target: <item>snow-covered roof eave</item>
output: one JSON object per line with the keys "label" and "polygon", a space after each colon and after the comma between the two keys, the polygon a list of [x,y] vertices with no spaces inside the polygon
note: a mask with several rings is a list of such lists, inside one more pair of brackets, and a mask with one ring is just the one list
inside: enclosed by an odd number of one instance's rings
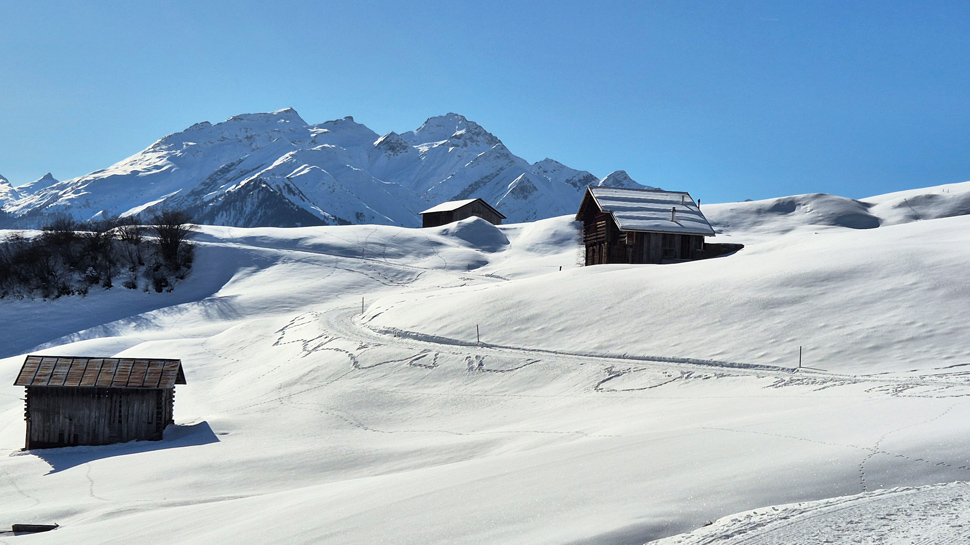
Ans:
{"label": "snow-covered roof eave", "polygon": [[464,199],[466,200],[449,201],[441,203],[419,213],[420,214],[454,211],[479,199]]}
{"label": "snow-covered roof eave", "polygon": [[432,213],[455,211],[476,201],[480,201],[488,208],[502,219],[506,219],[506,216],[504,215],[484,200],[485,199],[478,198],[470,199],[444,202],[419,213],[421,215]]}
{"label": "snow-covered roof eave", "polygon": [[[701,229],[693,229],[681,227],[677,227],[665,228],[661,227],[653,228],[637,228],[620,226],[620,230],[624,232],[637,232],[648,233],[671,234],[683,234],[709,236],[712,237],[716,236],[715,231],[711,228],[707,230]],[[616,219],[611,212],[611,214],[614,218],[614,222]],[[619,226],[619,222],[616,223]]]}

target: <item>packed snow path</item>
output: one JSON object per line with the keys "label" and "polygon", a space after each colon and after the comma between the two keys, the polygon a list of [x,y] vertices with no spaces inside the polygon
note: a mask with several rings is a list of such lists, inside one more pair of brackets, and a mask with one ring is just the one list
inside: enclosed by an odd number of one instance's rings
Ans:
{"label": "packed snow path", "polygon": [[873,493],[758,509],[725,517],[704,528],[685,535],[659,540],[654,545],[698,545],[716,543],[722,545],[750,545],[847,543],[870,545],[945,545],[970,542],[970,489],[966,482],[915,488],[892,489]]}
{"label": "packed snow path", "polygon": [[[840,354],[793,373],[776,355],[780,347],[751,348],[757,337],[784,326],[777,313],[747,306],[745,285],[773,272],[721,261],[723,289],[706,292],[756,335],[721,337],[713,352],[705,336],[731,324],[718,324],[662,300],[637,300],[645,285],[681,290],[680,277],[703,284],[707,263],[652,267],[577,268],[576,230],[567,218],[495,229],[473,221],[432,231],[369,226],[286,230],[205,228],[194,274],[170,295],[115,290],[45,303],[0,301],[6,346],[22,346],[0,362],[0,371],[12,382],[24,353],[39,348],[51,354],[181,357],[190,382],[177,390],[176,420],[163,442],[19,452],[23,437],[21,390],[0,391],[0,445],[12,455],[0,459],[0,528],[16,522],[58,522],[60,530],[30,538],[35,542],[287,543],[641,543],[702,527],[705,522],[751,509],[969,479],[970,382],[964,361],[935,361],[914,337],[908,361],[858,365],[893,339],[872,336],[861,349],[844,342]],[[821,305],[810,308],[816,321],[877,324],[902,299],[863,307]],[[565,318],[589,302],[574,287],[580,280],[606,298],[596,315],[612,325],[602,341],[586,342],[590,329]],[[753,244],[737,260],[790,262],[820,240],[794,234],[787,244]],[[787,278],[792,290],[866,290],[863,274],[829,279],[824,270]],[[863,267],[837,248],[858,243],[849,232],[821,234],[840,254],[839,270]],[[901,227],[897,239],[954,236],[947,226],[927,233],[927,224]],[[967,338],[942,335],[932,352],[959,356]],[[965,254],[935,264],[935,272],[961,276]],[[911,288],[928,301],[950,288],[941,284],[915,285]],[[22,323],[70,323],[45,335]],[[958,310],[935,307],[940,321],[961,319]],[[644,327],[654,313],[665,313],[667,327]],[[490,305],[496,292],[510,296],[516,306]],[[474,339],[475,323],[485,323],[481,345]],[[776,306],[789,294],[776,292]]]}

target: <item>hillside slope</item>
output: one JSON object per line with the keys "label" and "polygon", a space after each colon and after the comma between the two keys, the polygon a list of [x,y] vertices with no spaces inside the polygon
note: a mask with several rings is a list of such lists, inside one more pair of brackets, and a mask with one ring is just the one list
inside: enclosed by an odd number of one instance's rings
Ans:
{"label": "hillside slope", "polygon": [[[46,302],[0,300],[0,374],[12,383],[26,353],[181,358],[189,381],[176,394],[176,422],[161,442],[23,452],[23,390],[0,387],[0,477],[0,530],[15,522],[60,523],[60,529],[29,538],[36,543],[414,543],[550,544],[573,543],[638,544],[695,529],[735,512],[863,494],[857,498],[805,505],[801,512],[825,514],[825,505],[859,506],[886,489],[970,480],[970,380],[965,296],[970,216],[914,221],[872,229],[762,222],[755,231],[735,230],[718,235],[747,243],[743,251],[711,261],[668,265],[579,267],[578,227],[568,216],[498,228],[476,219],[427,230],[372,225],[292,228],[202,227],[194,272],[172,292],[160,294],[116,289]],[[931,501],[960,494],[954,486],[912,489]],[[959,540],[962,529],[940,524],[933,535]],[[722,534],[740,529],[728,520],[711,527]],[[798,344],[805,347],[805,367],[795,372]],[[771,517],[759,509],[756,527]]]}

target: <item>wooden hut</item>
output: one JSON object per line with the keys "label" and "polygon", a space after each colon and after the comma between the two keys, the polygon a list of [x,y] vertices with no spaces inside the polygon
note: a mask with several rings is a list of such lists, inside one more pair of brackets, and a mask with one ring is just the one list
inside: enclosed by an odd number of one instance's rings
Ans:
{"label": "wooden hut", "polygon": [[186,383],[180,360],[165,359],[59,357],[31,355],[27,357],[14,384],[25,388],[26,449],[51,448],[79,445],[100,445],[138,440],[160,440],[167,425],[173,423],[175,385]]}
{"label": "wooden hut", "polygon": [[714,230],[688,193],[657,190],[644,190],[598,187],[588,187],[575,219],[584,224],[583,233],[587,265],[614,263],[658,263],[712,257],[705,252],[705,237],[714,236]]}
{"label": "wooden hut", "polygon": [[421,212],[423,227],[435,227],[475,216],[479,217],[495,225],[501,225],[505,217],[481,198],[445,202]]}

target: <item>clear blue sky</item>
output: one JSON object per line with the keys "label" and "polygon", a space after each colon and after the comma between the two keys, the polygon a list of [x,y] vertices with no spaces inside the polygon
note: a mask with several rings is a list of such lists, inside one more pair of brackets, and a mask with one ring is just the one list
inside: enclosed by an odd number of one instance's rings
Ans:
{"label": "clear blue sky", "polygon": [[530,162],[549,157],[600,176],[622,168],[640,183],[687,191],[709,203],[825,191],[855,198],[902,189],[970,180],[970,2],[665,1],[647,2],[395,2],[20,2],[0,0],[0,172],[18,186],[51,171],[61,181],[109,166],[165,136],[203,120],[219,122],[234,114],[294,107],[310,124],[351,115],[377,132],[413,130],[429,117],[454,111],[478,122]]}

